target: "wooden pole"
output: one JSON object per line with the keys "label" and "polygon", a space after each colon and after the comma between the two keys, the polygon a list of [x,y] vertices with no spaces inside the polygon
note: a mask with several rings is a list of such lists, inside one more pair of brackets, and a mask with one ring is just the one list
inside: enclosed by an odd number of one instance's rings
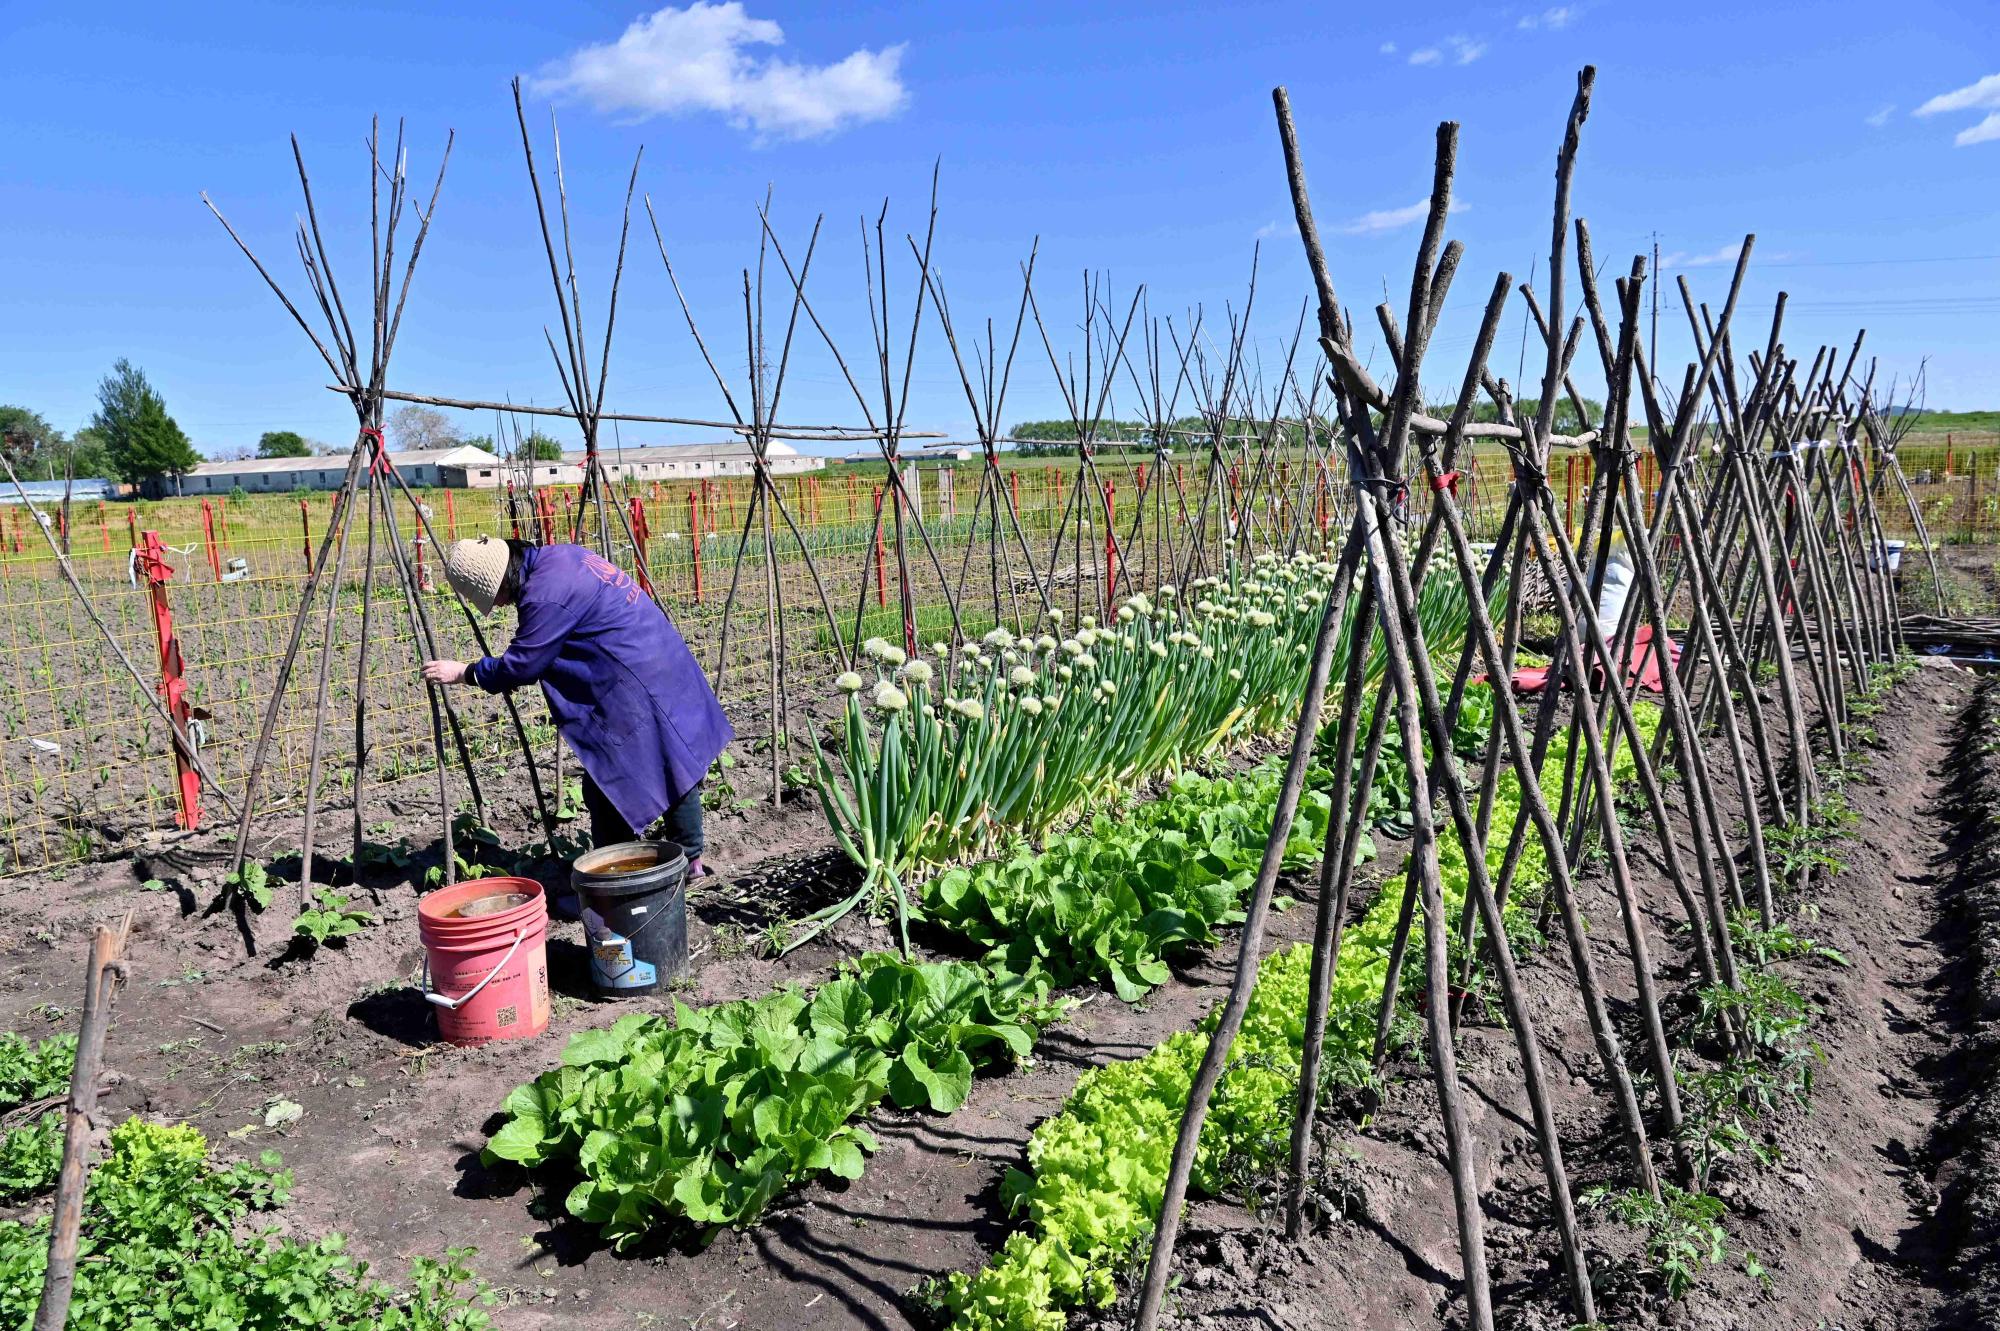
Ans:
{"label": "wooden pole", "polygon": [[64,1331],[72,1296],[91,1153],[103,1135],[96,1118],[99,1079],[115,990],[127,974],[123,957],[133,919],[129,911],[116,926],[98,925],[90,951],[83,1013],[67,1108],[64,1150],[58,1180],[42,1296],[33,1325],[35,1331]]}

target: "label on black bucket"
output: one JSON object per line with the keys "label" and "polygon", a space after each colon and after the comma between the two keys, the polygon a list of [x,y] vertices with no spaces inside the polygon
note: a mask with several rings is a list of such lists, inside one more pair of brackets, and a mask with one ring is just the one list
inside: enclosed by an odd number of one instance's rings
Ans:
{"label": "label on black bucket", "polygon": [[607,989],[640,988],[654,985],[657,978],[656,966],[635,957],[631,939],[612,930],[597,911],[587,908],[583,912],[583,922],[589,949],[592,978],[598,987]]}

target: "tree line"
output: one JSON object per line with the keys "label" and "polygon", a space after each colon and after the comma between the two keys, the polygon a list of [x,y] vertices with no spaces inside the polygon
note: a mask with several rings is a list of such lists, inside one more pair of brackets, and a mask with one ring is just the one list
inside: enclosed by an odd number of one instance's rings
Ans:
{"label": "tree line", "polygon": [[[163,483],[177,492],[181,479],[204,461],[166,406],[164,397],[141,369],[121,357],[97,387],[97,409],[84,425],[67,434],[30,406],[0,403],[0,450],[22,480],[110,479],[134,486]],[[510,449],[496,448],[491,435],[465,435],[444,412],[412,404],[397,409],[384,423],[388,442],[397,451],[476,446],[517,461],[558,461],[563,454],[561,443],[537,430],[517,438]],[[254,445],[222,451],[219,460],[299,458],[347,454],[350,445],[314,441],[294,429],[265,430]]]}

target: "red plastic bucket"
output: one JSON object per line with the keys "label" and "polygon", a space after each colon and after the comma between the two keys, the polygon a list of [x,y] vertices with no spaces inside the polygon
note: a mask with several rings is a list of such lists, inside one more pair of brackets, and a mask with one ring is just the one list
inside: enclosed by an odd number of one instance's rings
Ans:
{"label": "red plastic bucket", "polygon": [[419,903],[419,933],[426,950],[425,998],[435,1007],[441,1036],[453,1045],[470,1046],[493,1040],[531,1038],[545,1032],[550,1014],[546,951],[548,917],[543,887],[533,879],[498,877],[464,881],[424,896]]}

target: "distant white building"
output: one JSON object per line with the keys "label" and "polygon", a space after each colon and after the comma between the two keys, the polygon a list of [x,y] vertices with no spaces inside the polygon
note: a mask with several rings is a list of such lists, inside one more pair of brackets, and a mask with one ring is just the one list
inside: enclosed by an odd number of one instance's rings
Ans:
{"label": "distant white building", "polygon": [[[190,496],[227,494],[238,488],[251,493],[288,492],[299,489],[337,490],[345,474],[348,457],[344,454],[313,457],[204,462],[183,476],[179,493]],[[413,488],[432,488],[468,482],[449,480],[449,473],[462,472],[498,474],[504,465],[496,455],[475,446],[463,445],[447,449],[392,451],[389,456],[406,483]],[[498,485],[498,480],[487,479],[484,485]]]}
{"label": "distant white building", "polygon": [[[37,505],[60,505],[66,493],[73,503],[116,499],[119,492],[116,484],[108,479],[79,477],[70,482],[59,480],[22,480],[21,486],[30,502]],[[21,496],[10,486],[0,487],[0,504],[21,503]]]}
{"label": "distant white building", "polygon": [[[602,463],[612,481],[638,483],[749,475],[752,470],[752,449],[744,442],[599,449]],[[445,463],[441,484],[451,487],[496,488],[511,479],[518,486],[532,485],[580,485],[584,478],[585,451],[565,451],[560,461],[505,463],[487,456],[468,463]],[[824,468],[825,457],[803,454],[784,442],[772,441],[766,456],[773,475],[802,474]]]}

